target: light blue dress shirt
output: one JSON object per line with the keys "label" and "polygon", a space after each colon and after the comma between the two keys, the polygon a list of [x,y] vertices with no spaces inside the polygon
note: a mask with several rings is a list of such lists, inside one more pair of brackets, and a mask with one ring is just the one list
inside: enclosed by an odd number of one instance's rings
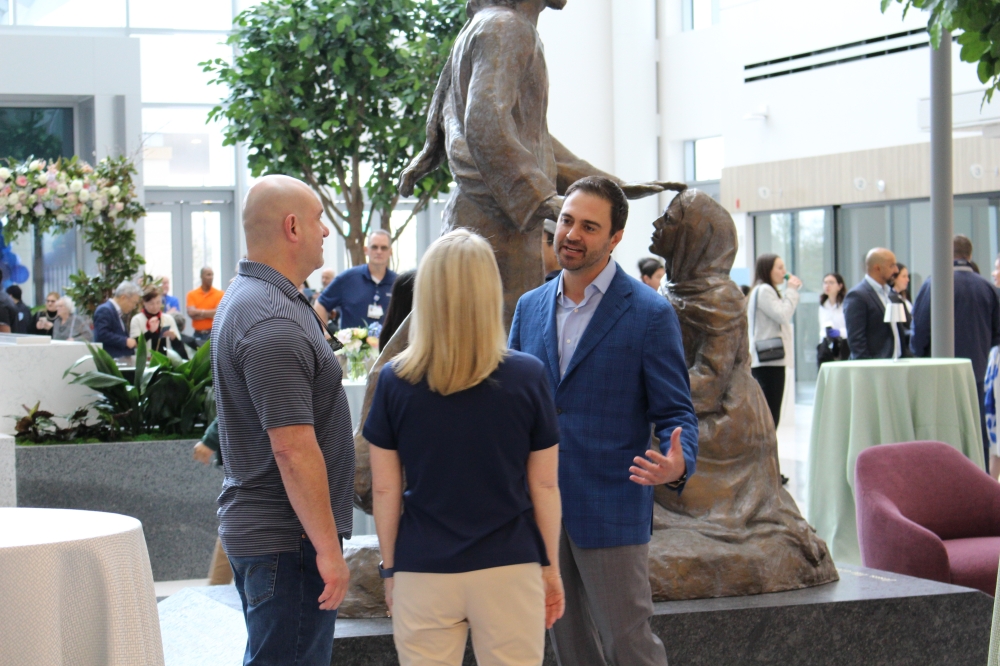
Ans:
{"label": "light blue dress shirt", "polygon": [[870,276],[866,274],[864,279],[875,291],[884,305],[888,306],[889,302],[889,297],[887,291],[889,289],[888,285],[881,285]]}
{"label": "light blue dress shirt", "polygon": [[564,375],[579,342],[616,273],[617,265],[614,260],[609,260],[608,264],[585,289],[583,301],[575,303],[565,295],[563,279],[565,271],[560,274],[557,295],[556,322],[557,326],[560,378]]}

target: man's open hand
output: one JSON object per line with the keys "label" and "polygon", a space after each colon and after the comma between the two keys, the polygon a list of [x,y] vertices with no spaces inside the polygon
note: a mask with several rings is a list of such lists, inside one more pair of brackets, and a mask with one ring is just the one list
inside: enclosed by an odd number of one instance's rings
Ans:
{"label": "man's open hand", "polygon": [[341,551],[338,550],[332,553],[317,554],[317,568],[325,584],[325,588],[319,598],[320,610],[335,610],[340,606],[346,596],[350,579],[350,572]]}
{"label": "man's open hand", "polygon": [[682,477],[686,469],[686,465],[680,440],[682,428],[678,427],[673,432],[671,436],[671,446],[666,456],[653,449],[646,451],[646,457],[634,457],[634,464],[629,470],[631,474],[630,480],[640,485],[658,485],[675,482]]}

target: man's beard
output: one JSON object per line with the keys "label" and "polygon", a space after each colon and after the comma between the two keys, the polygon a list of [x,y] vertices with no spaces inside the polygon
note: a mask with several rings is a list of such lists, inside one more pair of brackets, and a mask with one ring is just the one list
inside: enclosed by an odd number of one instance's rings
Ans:
{"label": "man's beard", "polygon": [[[610,248],[610,237],[607,242],[598,250],[591,252],[583,245],[578,246],[574,245],[568,245],[565,241],[557,246],[556,257],[559,265],[566,270],[575,271],[589,268],[607,258]],[[567,265],[563,263],[563,259],[561,251],[562,247],[568,247],[582,250],[582,253],[577,260],[578,265]]]}

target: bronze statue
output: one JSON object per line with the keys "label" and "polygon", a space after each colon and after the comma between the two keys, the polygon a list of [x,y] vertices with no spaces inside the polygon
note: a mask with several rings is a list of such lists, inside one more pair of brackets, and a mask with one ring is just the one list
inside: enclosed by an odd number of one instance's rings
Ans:
{"label": "bronze statue", "polygon": [[745,299],[739,287],[728,278],[738,246],[735,225],[725,209],[702,191],[686,190],[675,197],[662,217],[656,220],[651,250],[664,258],[667,277],[663,289],[679,317],[690,376],[692,397],[700,426],[698,469],[680,496],[663,488],[657,488],[653,538],[650,544],[650,575],[655,601],[745,595],[796,589],[835,581],[839,577],[826,545],[802,517],[794,501],[780,483],[775,430],[762,393],[751,375]]}
{"label": "bronze statue", "polygon": [[411,196],[415,184],[447,159],[455,184],[443,216],[444,233],[456,227],[469,228],[492,242],[504,286],[505,312],[508,327],[519,296],[543,283],[543,263],[541,253],[542,224],[545,219],[557,220],[567,186],[587,175],[602,175],[618,182],[629,198],[640,198],[664,191],[668,183],[625,184],[575,156],[547,132],[548,77],[542,44],[536,29],[539,13],[546,8],[563,9],[567,0],[470,0],[466,8],[469,20],[462,29],[443,68],[428,112],[425,146],[401,175],[399,189],[403,196]]}

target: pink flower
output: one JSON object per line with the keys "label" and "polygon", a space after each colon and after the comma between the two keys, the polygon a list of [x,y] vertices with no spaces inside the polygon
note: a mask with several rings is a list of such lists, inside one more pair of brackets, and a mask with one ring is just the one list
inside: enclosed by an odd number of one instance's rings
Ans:
{"label": "pink flower", "polygon": [[42,187],[35,191],[37,196],[42,197],[46,195],[49,191],[47,187]]}
{"label": "pink flower", "polygon": [[74,207],[73,212],[75,215],[79,215],[82,213],[83,209],[83,205],[82,204],[78,204]]}
{"label": "pink flower", "polygon": [[15,182],[19,187],[23,187],[27,186],[27,179],[24,175],[20,175],[16,178]]}

